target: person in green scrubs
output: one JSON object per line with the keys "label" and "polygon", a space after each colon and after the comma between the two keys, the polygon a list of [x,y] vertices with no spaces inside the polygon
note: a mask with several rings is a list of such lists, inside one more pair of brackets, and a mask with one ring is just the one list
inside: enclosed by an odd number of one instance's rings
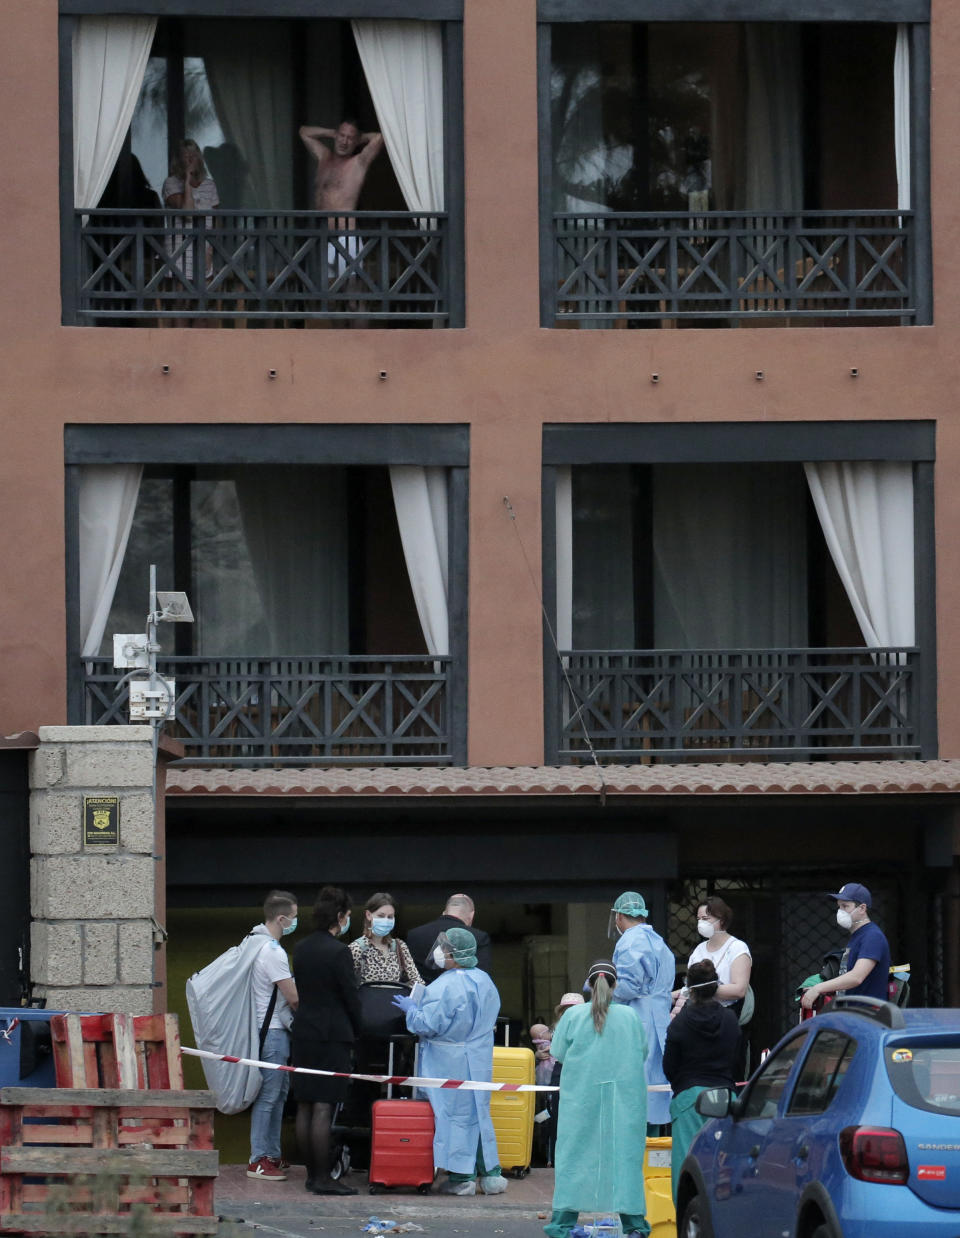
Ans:
{"label": "person in green scrubs", "polygon": [[705,1121],[695,1108],[696,1099],[706,1088],[734,1088],[736,1081],[735,1068],[740,1042],[740,1028],[732,1008],[723,1006],[716,998],[718,980],[713,961],[705,960],[689,966],[686,980],[687,1000],[668,1028],[663,1057],[663,1067],[674,1093],[670,1106],[672,1143],[671,1168],[673,1198],[676,1203],[680,1169],[693,1139]]}
{"label": "person in green scrubs", "polygon": [[564,1065],[560,1080],[560,1103],[555,1160],[555,1184],[552,1216],[544,1229],[549,1238],[568,1238],[581,1213],[619,1213],[624,1235],[647,1236],[651,1229],[645,1217],[644,1168],[647,1112],[646,1039],[642,1023],[630,1007],[610,1003],[618,977],[613,963],[603,960],[592,964],[587,979],[591,1002],[568,1010],[555,1029],[551,1049],[553,1056]]}

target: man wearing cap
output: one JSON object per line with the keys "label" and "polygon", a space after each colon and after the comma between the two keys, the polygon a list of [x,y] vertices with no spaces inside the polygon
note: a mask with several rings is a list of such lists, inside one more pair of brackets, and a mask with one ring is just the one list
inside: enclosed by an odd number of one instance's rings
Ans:
{"label": "man wearing cap", "polygon": [[810,1010],[819,997],[839,992],[887,1001],[891,957],[887,939],[879,927],[870,920],[869,912],[872,902],[870,891],[863,884],[848,882],[836,893],[829,894],[837,903],[837,924],[851,933],[849,943],[842,956],[839,975],[833,979],[822,981],[804,990],[801,1006]]}
{"label": "man wearing cap", "polygon": [[[425,990],[419,1005],[413,998],[398,994],[392,1001],[404,1012],[408,1030],[418,1035],[421,1041],[420,1071],[427,1077],[490,1082],[492,1073],[493,1033],[500,1006],[499,993],[490,977],[478,968],[477,943],[472,933],[461,924],[439,933],[431,953],[440,974]],[[439,1187],[440,1193],[461,1196],[476,1195],[478,1187],[485,1194],[501,1194],[508,1186],[500,1171],[496,1139],[490,1115],[490,1094],[486,1091],[433,1088],[427,1093],[435,1118],[434,1164],[448,1171],[448,1180]]]}
{"label": "man wearing cap", "polygon": [[[667,1083],[662,1066],[662,1056],[665,1043],[676,971],[675,959],[664,940],[647,922],[648,911],[642,895],[630,890],[618,897],[611,909],[609,936],[619,935],[613,956],[618,978],[612,1001],[630,1006],[642,1022],[647,1045],[646,1074],[648,1086]],[[670,1090],[649,1093],[647,1119],[651,1126],[658,1127],[670,1122]]]}

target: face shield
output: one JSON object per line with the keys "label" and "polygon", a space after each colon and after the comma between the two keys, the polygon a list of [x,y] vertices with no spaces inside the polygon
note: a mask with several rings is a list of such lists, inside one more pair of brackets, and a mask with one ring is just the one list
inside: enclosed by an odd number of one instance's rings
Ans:
{"label": "face shield", "polygon": [[447,959],[453,957],[454,952],[446,933],[442,931],[437,937],[430,950],[428,957],[431,963],[439,970],[445,969]]}
{"label": "face shield", "polygon": [[431,952],[433,964],[440,969],[447,958],[452,958],[458,967],[469,969],[477,966],[476,939],[467,928],[451,927],[438,935]]}

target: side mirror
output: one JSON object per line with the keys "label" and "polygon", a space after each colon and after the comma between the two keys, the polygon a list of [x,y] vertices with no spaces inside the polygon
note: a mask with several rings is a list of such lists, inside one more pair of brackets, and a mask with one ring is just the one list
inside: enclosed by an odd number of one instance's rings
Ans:
{"label": "side mirror", "polygon": [[704,1090],[697,1098],[694,1109],[705,1118],[719,1118],[726,1117],[731,1111],[731,1092],[725,1088],[713,1088]]}

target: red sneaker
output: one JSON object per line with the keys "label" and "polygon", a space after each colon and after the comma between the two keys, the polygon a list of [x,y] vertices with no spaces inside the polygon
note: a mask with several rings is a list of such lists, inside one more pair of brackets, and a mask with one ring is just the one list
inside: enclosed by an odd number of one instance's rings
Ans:
{"label": "red sneaker", "polygon": [[247,1176],[251,1178],[272,1181],[285,1181],[287,1175],[281,1169],[272,1159],[267,1156],[263,1156],[256,1161],[249,1164],[247,1170]]}
{"label": "red sneaker", "polygon": [[289,1170],[291,1166],[290,1162],[281,1156],[280,1158],[275,1158],[269,1157],[266,1159],[270,1160],[273,1165],[282,1172],[285,1172]]}

